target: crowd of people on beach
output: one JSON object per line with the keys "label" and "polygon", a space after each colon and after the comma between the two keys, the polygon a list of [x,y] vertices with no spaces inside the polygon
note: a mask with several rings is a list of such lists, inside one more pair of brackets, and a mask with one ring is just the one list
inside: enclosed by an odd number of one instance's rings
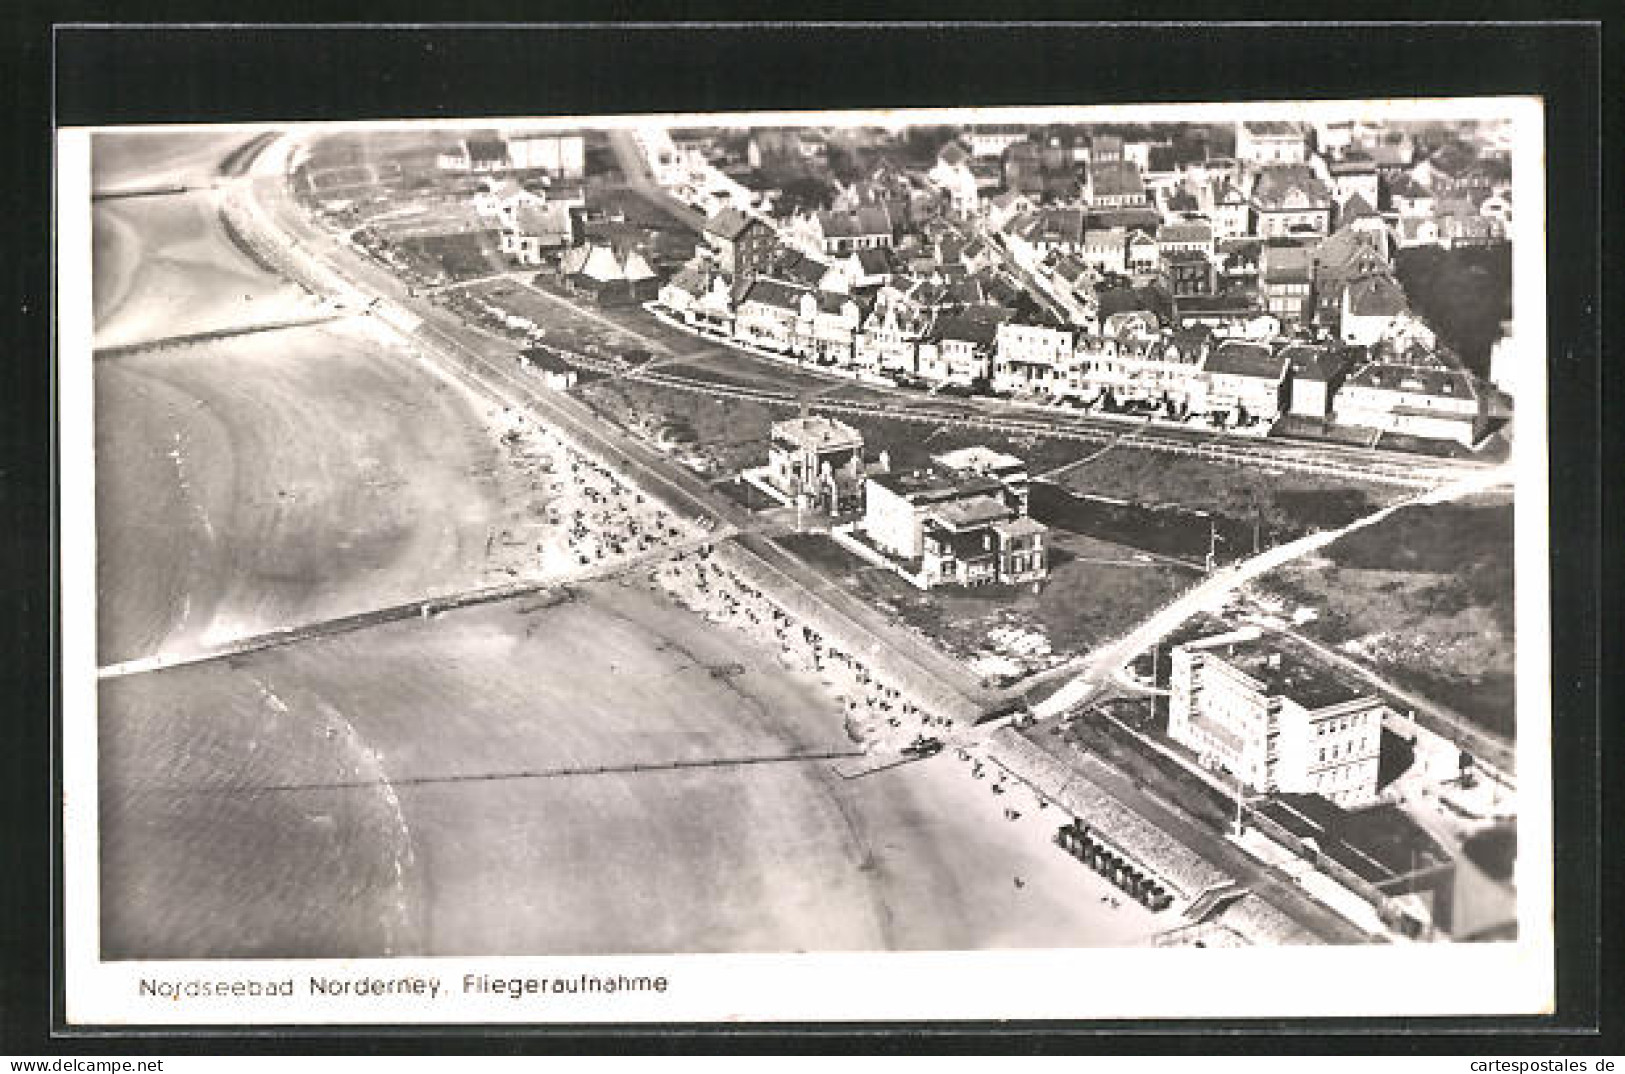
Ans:
{"label": "crowd of people on beach", "polygon": [[524,544],[534,571],[545,577],[564,577],[610,563],[616,558],[646,553],[675,544],[699,532],[696,526],[622,478],[610,467],[572,445],[551,428],[509,407],[500,412],[502,430],[500,438],[512,457],[536,479],[532,489],[546,492],[545,504],[538,504],[536,526],[540,531],[533,546],[507,530],[501,535],[505,544]]}
{"label": "crowd of people on beach", "polygon": [[675,554],[651,572],[651,580],[672,599],[713,622],[733,627],[776,654],[782,663],[795,670],[819,676],[841,700],[848,736],[871,747],[901,747],[925,735],[945,733],[954,726],[950,717],[930,711],[862,658],[787,610],[722,560],[710,545]]}

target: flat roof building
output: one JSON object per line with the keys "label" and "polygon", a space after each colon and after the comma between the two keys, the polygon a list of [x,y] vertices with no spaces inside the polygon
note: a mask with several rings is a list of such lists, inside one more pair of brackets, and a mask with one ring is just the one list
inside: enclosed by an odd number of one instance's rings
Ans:
{"label": "flat roof building", "polygon": [[1212,766],[1225,769],[1257,793],[1314,793],[1348,809],[1369,804],[1376,799],[1383,718],[1387,710],[1381,699],[1352,688],[1328,670],[1264,640],[1257,629],[1245,629],[1176,646],[1171,661],[1169,735]]}

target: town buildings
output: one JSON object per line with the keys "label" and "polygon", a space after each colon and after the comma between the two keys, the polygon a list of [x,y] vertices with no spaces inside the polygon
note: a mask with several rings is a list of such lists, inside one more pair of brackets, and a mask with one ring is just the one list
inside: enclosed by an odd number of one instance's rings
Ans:
{"label": "town buildings", "polygon": [[770,432],[768,465],[758,474],[789,502],[835,514],[856,506],[861,500],[866,472],[863,437],[856,429],[828,416],[803,416],[773,423]]}
{"label": "town buildings", "polygon": [[1171,659],[1168,735],[1211,765],[1228,771],[1255,793],[1315,793],[1346,809],[1370,805],[1377,797],[1383,719],[1388,710],[1380,698],[1350,689],[1331,673],[1260,637],[1258,630],[1242,630],[1175,646]]}
{"label": "town buildings", "polygon": [[1236,123],[1235,136],[1235,153],[1237,161],[1256,166],[1282,164],[1293,165],[1302,164],[1307,160],[1308,149],[1306,133],[1297,123],[1276,121],[1244,121]]}
{"label": "town buildings", "polygon": [[993,584],[1022,584],[1040,581],[1047,576],[1047,528],[1028,517],[1028,473],[1021,459],[977,446],[933,457],[929,469],[872,476],[865,481],[864,518],[852,537],[861,540],[869,553],[882,555],[902,576],[921,588],[949,585],[972,587]]}
{"label": "town buildings", "polygon": [[[1126,141],[1115,132],[999,125],[971,127],[941,145],[928,169],[883,158],[832,191],[830,207],[776,221],[733,207],[708,220],[702,253],[661,287],[659,304],[679,323],[789,358],[913,385],[954,388],[1268,432],[1283,415],[1310,421],[1297,431],[1333,436],[1335,425],[1475,445],[1493,425],[1472,376],[1429,337],[1419,350],[1405,340],[1418,322],[1395,275],[1393,251],[1425,243],[1446,247],[1503,242],[1511,210],[1503,162],[1474,159],[1470,149],[1429,150],[1413,161],[1403,135],[1354,121],[1318,124],[1314,133],[1294,123],[1241,123],[1234,158],[1211,155],[1194,139]],[[578,240],[530,211],[528,232],[504,228],[503,249],[529,265]],[[813,160],[787,141],[783,155]]]}
{"label": "town buildings", "polygon": [[725,208],[707,220],[702,237],[724,271],[732,275],[747,276],[753,275],[771,253],[776,243],[775,229],[765,221],[736,208]]}

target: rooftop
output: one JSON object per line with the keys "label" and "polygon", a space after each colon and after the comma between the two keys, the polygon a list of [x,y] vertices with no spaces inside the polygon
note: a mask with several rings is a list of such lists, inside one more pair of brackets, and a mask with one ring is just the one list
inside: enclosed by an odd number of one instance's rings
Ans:
{"label": "rooftop", "polygon": [[892,232],[892,223],[889,213],[882,207],[865,207],[849,212],[821,211],[817,213],[817,221],[824,236],[846,238],[878,236],[890,236]]}
{"label": "rooftop", "polygon": [[930,516],[951,530],[963,530],[983,526],[1008,519],[1012,512],[1003,499],[990,495],[976,495],[945,502],[931,509]]}
{"label": "rooftop", "polygon": [[1343,363],[1341,357],[1329,347],[1295,342],[1287,345],[1279,353],[1279,357],[1286,359],[1294,376],[1301,379],[1325,381],[1334,376]]}
{"label": "rooftop", "polygon": [[1261,273],[1265,282],[1286,282],[1309,281],[1311,272],[1311,252],[1308,247],[1293,245],[1280,246],[1270,245],[1263,248],[1261,259]]}
{"label": "rooftop", "polygon": [[1314,171],[1308,165],[1272,165],[1261,169],[1253,191],[1253,199],[1260,208],[1267,210],[1289,208],[1298,201],[1314,206],[1324,206],[1330,203],[1330,193]]}
{"label": "rooftop", "polygon": [[933,456],[933,461],[951,470],[981,474],[994,473],[1017,470],[1026,471],[1026,463],[1019,457],[979,445],[975,445]]}
{"label": "rooftop", "polygon": [[1302,130],[1296,123],[1285,121],[1250,121],[1243,124],[1249,135],[1256,138],[1262,137],[1277,138],[1302,138],[1303,134]]}
{"label": "rooftop", "polygon": [[1287,697],[1311,712],[1320,709],[1360,699],[1369,695],[1350,687],[1328,669],[1273,644],[1252,631],[1239,631],[1187,643],[1184,648],[1208,651],[1236,670],[1259,682],[1270,695]]}
{"label": "rooftop", "polygon": [[1109,196],[1140,195],[1144,193],[1144,184],[1137,164],[1129,161],[1108,161],[1091,164],[1089,171],[1089,179],[1092,192],[1095,196]]}
{"label": "rooftop", "polygon": [[862,433],[838,420],[820,415],[813,415],[774,422],[771,427],[771,436],[777,440],[784,440],[802,448],[815,450],[863,446]]}
{"label": "rooftop", "polygon": [[1274,380],[1281,380],[1286,373],[1287,359],[1272,352],[1266,345],[1233,341],[1226,341],[1210,352],[1203,368],[1205,372],[1225,375],[1242,376]]}
{"label": "rooftop", "polygon": [[1356,316],[1377,317],[1390,317],[1398,315],[1408,308],[1405,294],[1398,284],[1390,277],[1384,274],[1367,276],[1356,280],[1349,284],[1346,294],[1350,309]]}
{"label": "rooftop", "polygon": [[1164,243],[1210,243],[1213,237],[1212,228],[1207,221],[1186,221],[1164,224],[1157,232],[1158,241]]}
{"label": "rooftop", "polygon": [[766,224],[738,209],[730,207],[721,210],[707,221],[705,228],[706,232],[728,240],[736,239],[746,230],[755,224]]}

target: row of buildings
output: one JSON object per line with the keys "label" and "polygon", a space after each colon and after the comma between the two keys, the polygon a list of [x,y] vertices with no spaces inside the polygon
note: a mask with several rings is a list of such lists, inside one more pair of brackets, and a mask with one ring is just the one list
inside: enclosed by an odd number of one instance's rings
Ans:
{"label": "row of buildings", "polygon": [[[1280,415],[1473,445],[1490,429],[1504,404],[1449,357],[1411,312],[1394,274],[1395,221],[1412,220],[1427,204],[1412,198],[1395,210],[1386,191],[1430,181],[1442,198],[1464,198],[1484,178],[1440,149],[1398,171],[1377,161],[1398,154],[1364,127],[1318,132],[1293,124],[1238,124],[1235,156],[1169,160],[1166,146],[1132,143],[1106,134],[1049,146],[1043,132],[970,129],[941,148],[935,166],[923,175],[882,159],[864,180],[840,186],[830,208],[779,219],[731,204],[711,214],[692,260],[663,278],[637,246],[583,234],[571,187],[486,194],[505,252],[522,264],[570,263],[567,282],[581,290],[657,299],[665,315],[699,331],[757,350],[894,381],[1268,429]],[[1018,160],[1034,152],[1082,177],[1074,190],[1025,192]],[[998,143],[1002,177],[998,193],[983,190],[988,152]],[[1340,147],[1322,154],[1310,148],[1317,140]]]}

